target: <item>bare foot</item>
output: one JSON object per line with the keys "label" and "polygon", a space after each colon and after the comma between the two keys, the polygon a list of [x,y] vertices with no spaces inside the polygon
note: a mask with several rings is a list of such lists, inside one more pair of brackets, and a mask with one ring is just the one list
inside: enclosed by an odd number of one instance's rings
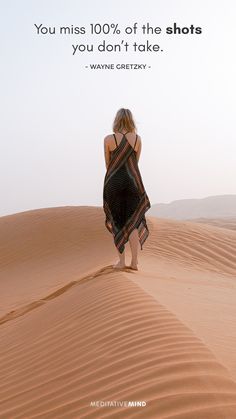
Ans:
{"label": "bare foot", "polygon": [[137,263],[135,263],[131,262],[131,264],[127,267],[133,270],[138,270]]}
{"label": "bare foot", "polygon": [[117,269],[121,269],[125,268],[126,265],[125,264],[120,262],[119,260],[117,263],[113,265],[113,268]]}

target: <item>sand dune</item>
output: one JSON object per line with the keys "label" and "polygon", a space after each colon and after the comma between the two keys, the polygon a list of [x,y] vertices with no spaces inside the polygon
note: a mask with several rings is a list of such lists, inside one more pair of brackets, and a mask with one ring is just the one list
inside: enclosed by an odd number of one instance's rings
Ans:
{"label": "sand dune", "polygon": [[236,230],[236,217],[231,217],[213,218],[203,218],[205,217],[201,218],[190,220],[194,222],[204,223],[212,225],[219,227],[230,229],[232,230]]}
{"label": "sand dune", "polygon": [[235,277],[236,267],[236,232],[228,229],[218,228],[207,224],[203,225],[198,223],[187,221],[181,221],[162,219],[158,219],[154,217],[149,217],[153,225],[151,237],[147,243],[145,249],[146,253],[150,256],[161,256],[169,260],[175,261],[179,264],[199,270],[209,271],[232,275]]}
{"label": "sand dune", "polygon": [[[105,229],[102,209],[98,207],[63,207],[35,210],[0,218],[1,277],[0,282],[1,305],[0,346],[0,418],[133,418],[137,417],[189,419],[224,418],[236,418],[236,344],[235,320],[236,274],[236,231],[209,225],[147,217],[150,235],[139,258],[139,271],[114,271],[111,265],[117,258],[111,236]],[[146,405],[142,407],[92,407],[89,403],[97,401],[145,401]]]}
{"label": "sand dune", "polygon": [[192,199],[183,199],[175,200],[171,202],[167,203],[160,203],[152,205],[149,211],[149,215],[154,216],[166,218],[183,220],[190,219],[194,219],[202,217],[209,218],[231,217],[235,217],[236,213],[236,194],[226,194],[224,195],[208,196],[204,198]]}
{"label": "sand dune", "polygon": [[110,245],[110,237],[104,229],[102,222],[101,208],[86,207],[66,207],[39,209],[6,216],[0,218],[0,264],[1,268],[0,293],[2,297],[0,312],[1,317],[8,312],[36,300],[78,278],[78,274],[85,274],[109,262],[114,253]]}

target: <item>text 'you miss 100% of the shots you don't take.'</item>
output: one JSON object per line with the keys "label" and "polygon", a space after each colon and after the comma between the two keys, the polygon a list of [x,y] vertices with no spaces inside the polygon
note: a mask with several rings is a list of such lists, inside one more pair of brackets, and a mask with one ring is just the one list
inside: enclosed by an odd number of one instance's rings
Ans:
{"label": "text 'you miss 100% of the shots you don't take.'", "polygon": [[[189,26],[180,27],[175,21],[174,24],[165,28],[165,33],[168,35],[187,35],[202,34],[202,27],[196,27],[192,24]],[[97,23],[89,25],[91,35],[121,34],[118,24],[103,24]],[[109,52],[116,51],[121,51],[121,44],[127,52],[129,44],[123,40],[118,44],[107,44],[104,39],[102,43],[98,47],[98,51],[102,52],[105,51]],[[71,25],[69,26],[61,26],[58,28],[61,35],[82,35],[86,34],[86,28]],[[148,40],[143,44],[137,44],[136,41],[133,45],[134,51],[146,52],[147,51],[159,51],[159,45],[153,44]],[[154,27],[147,23],[140,26],[141,33],[144,35],[158,35],[162,33],[162,28],[158,27]],[[56,34],[56,26],[43,26],[42,24],[38,25],[34,24],[38,35],[52,35]],[[77,44],[73,49],[79,52],[93,52],[93,44]],[[125,27],[124,33],[128,35],[136,35],[138,32],[138,26],[137,22],[130,26]]]}

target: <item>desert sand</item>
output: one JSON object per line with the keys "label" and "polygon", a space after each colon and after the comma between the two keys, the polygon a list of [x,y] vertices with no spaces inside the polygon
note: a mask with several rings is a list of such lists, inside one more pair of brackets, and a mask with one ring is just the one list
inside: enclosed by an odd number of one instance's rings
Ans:
{"label": "desert sand", "polygon": [[[139,254],[139,271],[115,270],[111,267],[118,257],[111,234],[105,229],[103,208],[77,205],[53,208],[44,208],[0,217],[0,369],[1,373],[0,392],[0,419],[56,418],[117,418],[236,419],[236,232],[234,228],[189,221],[182,221],[146,216],[150,234]],[[146,405],[113,407],[91,406],[91,402],[115,402],[144,401]],[[127,263],[130,263],[130,248],[126,244]]]}

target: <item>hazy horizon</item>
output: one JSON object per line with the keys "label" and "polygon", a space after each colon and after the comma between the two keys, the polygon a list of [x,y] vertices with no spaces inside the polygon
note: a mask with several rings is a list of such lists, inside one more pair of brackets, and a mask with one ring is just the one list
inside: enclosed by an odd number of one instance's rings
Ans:
{"label": "hazy horizon", "polygon": [[[102,0],[97,5],[90,2],[45,0],[33,3],[29,0],[16,1],[11,0],[3,3],[1,18],[1,48],[2,64],[0,69],[2,98],[1,105],[1,199],[0,216],[38,208],[77,205],[101,206],[105,166],[103,140],[106,135],[112,132],[112,124],[116,111],[121,107],[131,108],[142,142],[142,150],[139,166],[145,188],[152,204],[167,203],[182,199],[200,199],[209,196],[235,194],[236,167],[235,162],[235,101],[236,85],[235,78],[236,62],[234,56],[234,21],[236,6],[232,0],[226,1],[227,7],[218,1],[211,0],[190,2],[186,0],[150,1],[141,4],[132,0],[127,4],[122,0],[116,4]],[[33,24],[85,26],[92,22],[116,22],[122,27],[131,25],[135,22],[164,27],[176,22],[181,26],[202,26],[203,34],[196,36],[180,35],[173,38],[162,36],[136,38],[140,42],[147,39],[164,47],[164,53],[96,54],[71,55],[71,44],[79,41],[77,36],[59,37],[37,36]],[[94,71],[83,67],[90,63],[146,63],[152,67],[147,70]],[[113,44],[116,38],[109,38]]]}

